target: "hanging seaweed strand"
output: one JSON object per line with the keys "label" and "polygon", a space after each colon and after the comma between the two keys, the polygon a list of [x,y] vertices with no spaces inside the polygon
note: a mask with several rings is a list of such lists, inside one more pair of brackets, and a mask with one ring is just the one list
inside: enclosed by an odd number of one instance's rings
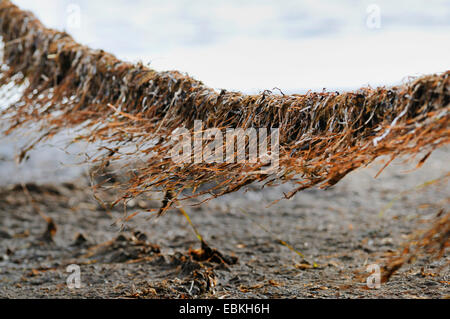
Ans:
{"label": "hanging seaweed strand", "polygon": [[[157,72],[142,65],[123,62],[111,54],[79,44],[68,34],[46,28],[32,13],[23,11],[7,0],[0,1],[0,32],[4,45],[0,86],[13,85],[26,87],[21,98],[1,113],[0,118],[7,126],[3,133],[8,134],[31,123],[39,126],[39,135],[21,154],[22,159],[28,150],[67,128],[79,128],[79,134],[73,137],[73,142],[82,141],[98,146],[100,155],[89,158],[91,162],[103,168],[113,163],[127,163],[127,178],[120,183],[121,190],[118,202],[153,189],[174,193],[174,197],[168,204],[193,196],[207,195],[209,199],[235,191],[255,181],[263,181],[268,185],[280,182],[292,181],[298,185],[285,197],[289,198],[299,191],[315,186],[325,188],[334,185],[352,171],[371,162],[379,156],[388,155],[391,159],[407,154],[413,156],[422,152],[425,156],[418,164],[423,163],[432,151],[450,142],[449,127],[449,70],[439,74],[422,76],[402,85],[388,88],[364,88],[347,93],[327,92],[286,95],[265,91],[257,96],[223,90],[219,92],[178,71]],[[203,129],[216,128],[224,130],[228,128],[279,128],[279,170],[273,174],[260,174],[261,163],[214,163],[194,162],[187,164],[175,164],[168,155],[171,145],[171,134],[181,126],[193,132],[195,120],[202,120]],[[131,145],[133,150],[122,151],[122,147]],[[185,196],[187,189],[193,190],[192,195]]]}

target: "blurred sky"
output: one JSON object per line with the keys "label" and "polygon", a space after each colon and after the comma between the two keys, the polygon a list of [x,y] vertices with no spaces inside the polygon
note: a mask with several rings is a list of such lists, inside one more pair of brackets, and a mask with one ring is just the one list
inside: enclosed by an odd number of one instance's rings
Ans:
{"label": "blurred sky", "polygon": [[218,1],[208,0],[94,0],[14,0],[22,8],[32,10],[47,26],[67,30],[79,42],[114,53],[120,58],[131,61],[140,60],[158,70],[170,70],[175,69],[186,72],[210,86],[219,89],[224,88],[253,93],[277,87],[286,92],[303,92],[309,89],[352,89],[369,84],[373,86],[400,83],[410,76],[450,70],[450,0],[369,1],[358,0],[308,0],[304,1],[262,0],[253,1],[237,0]]}

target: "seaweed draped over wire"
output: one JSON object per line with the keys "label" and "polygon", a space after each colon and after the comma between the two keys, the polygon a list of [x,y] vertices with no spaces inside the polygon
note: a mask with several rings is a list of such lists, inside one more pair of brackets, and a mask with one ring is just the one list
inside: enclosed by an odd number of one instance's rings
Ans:
{"label": "seaweed draped over wire", "polygon": [[[182,199],[182,190],[202,188],[191,196],[207,194],[209,198],[235,191],[255,181],[263,181],[267,184],[290,181],[298,185],[285,197],[291,197],[298,191],[315,186],[328,187],[335,184],[350,172],[371,162],[379,156],[388,155],[392,159],[401,155],[422,153],[426,155],[418,164],[422,164],[433,150],[449,142],[449,71],[438,74],[419,77],[399,86],[387,88],[364,88],[348,93],[327,92],[286,95],[266,91],[255,96],[223,90],[218,92],[179,71],[157,72],[142,65],[124,62],[104,51],[91,49],[75,42],[68,34],[45,28],[33,14],[21,10],[9,1],[0,2],[0,33],[4,41],[3,64],[0,85],[4,86],[10,83],[26,86],[21,98],[2,113],[4,123],[8,123],[5,134],[31,123],[38,123],[40,136],[22,153],[22,157],[30,148],[67,128],[83,127],[73,140],[93,143],[105,151],[90,160],[103,167],[112,162],[119,162],[124,159],[145,158],[143,162],[131,169],[120,197],[126,199],[151,189],[173,192],[173,199]],[[194,130],[194,120],[202,120],[205,128],[280,128],[279,171],[275,174],[259,174],[262,163],[174,163],[168,155],[171,146],[170,138],[173,131],[181,127]],[[134,145],[133,151],[120,152],[122,145]]]}

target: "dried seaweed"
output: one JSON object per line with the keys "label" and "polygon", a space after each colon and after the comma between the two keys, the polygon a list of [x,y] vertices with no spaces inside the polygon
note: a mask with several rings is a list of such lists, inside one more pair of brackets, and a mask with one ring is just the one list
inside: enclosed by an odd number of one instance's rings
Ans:
{"label": "dried seaweed", "polygon": [[[352,171],[370,163],[379,156],[388,155],[393,159],[402,155],[428,154],[418,163],[422,164],[434,149],[449,143],[449,78],[450,72],[419,77],[399,86],[387,88],[364,88],[348,93],[328,92],[286,95],[266,91],[255,96],[223,90],[218,92],[178,71],[157,72],[142,65],[123,62],[107,52],[92,49],[77,43],[68,34],[45,28],[32,13],[21,10],[7,0],[0,3],[0,34],[5,44],[0,86],[12,83],[26,87],[21,98],[0,114],[1,121],[8,123],[4,133],[8,134],[32,123],[38,126],[39,135],[21,154],[22,160],[31,148],[67,128],[75,128],[78,133],[73,142],[83,141],[98,146],[99,153],[88,160],[101,170],[113,163],[119,163],[128,173],[125,181],[116,182],[115,188],[121,188],[120,196],[114,204],[153,189],[173,194],[173,199],[165,205],[166,209],[173,203],[188,198],[205,195],[209,199],[235,191],[250,183],[258,181],[268,185],[280,182],[292,181],[298,185],[284,197],[289,198],[300,191],[314,186],[325,188],[334,185]],[[202,120],[205,128],[280,128],[279,172],[272,174],[260,174],[262,163],[202,163],[178,164],[173,162],[168,154],[171,147],[171,134],[181,126],[193,132],[195,120]]]}
{"label": "dried seaweed", "polygon": [[450,245],[450,213],[442,208],[432,221],[432,225],[425,231],[419,232],[416,234],[414,239],[405,244],[401,252],[391,257],[384,265],[382,282],[387,282],[400,268],[406,264],[412,264],[419,256],[424,255],[430,258],[437,259],[442,258]]}

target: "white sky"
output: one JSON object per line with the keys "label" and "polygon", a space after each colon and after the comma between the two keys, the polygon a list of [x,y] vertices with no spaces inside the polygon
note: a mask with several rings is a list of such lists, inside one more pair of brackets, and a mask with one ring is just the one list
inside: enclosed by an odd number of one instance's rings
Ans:
{"label": "white sky", "polygon": [[[410,76],[444,71],[450,69],[450,0],[369,1],[359,0],[257,1],[231,0],[224,1],[200,0],[193,1],[131,0],[39,0],[15,0],[23,8],[30,9],[49,26],[69,31],[77,40],[92,47],[106,49],[124,60],[150,62],[150,67],[159,70],[169,70],[176,69],[188,73],[211,87],[237,90],[254,93],[277,87],[286,92],[303,92],[309,89],[350,89],[368,85],[376,86],[399,83]],[[370,29],[367,25],[368,14],[367,9],[370,4],[376,4],[380,10],[380,29]],[[72,28],[67,23],[74,13],[69,4],[77,4],[80,9],[80,28]]]}

